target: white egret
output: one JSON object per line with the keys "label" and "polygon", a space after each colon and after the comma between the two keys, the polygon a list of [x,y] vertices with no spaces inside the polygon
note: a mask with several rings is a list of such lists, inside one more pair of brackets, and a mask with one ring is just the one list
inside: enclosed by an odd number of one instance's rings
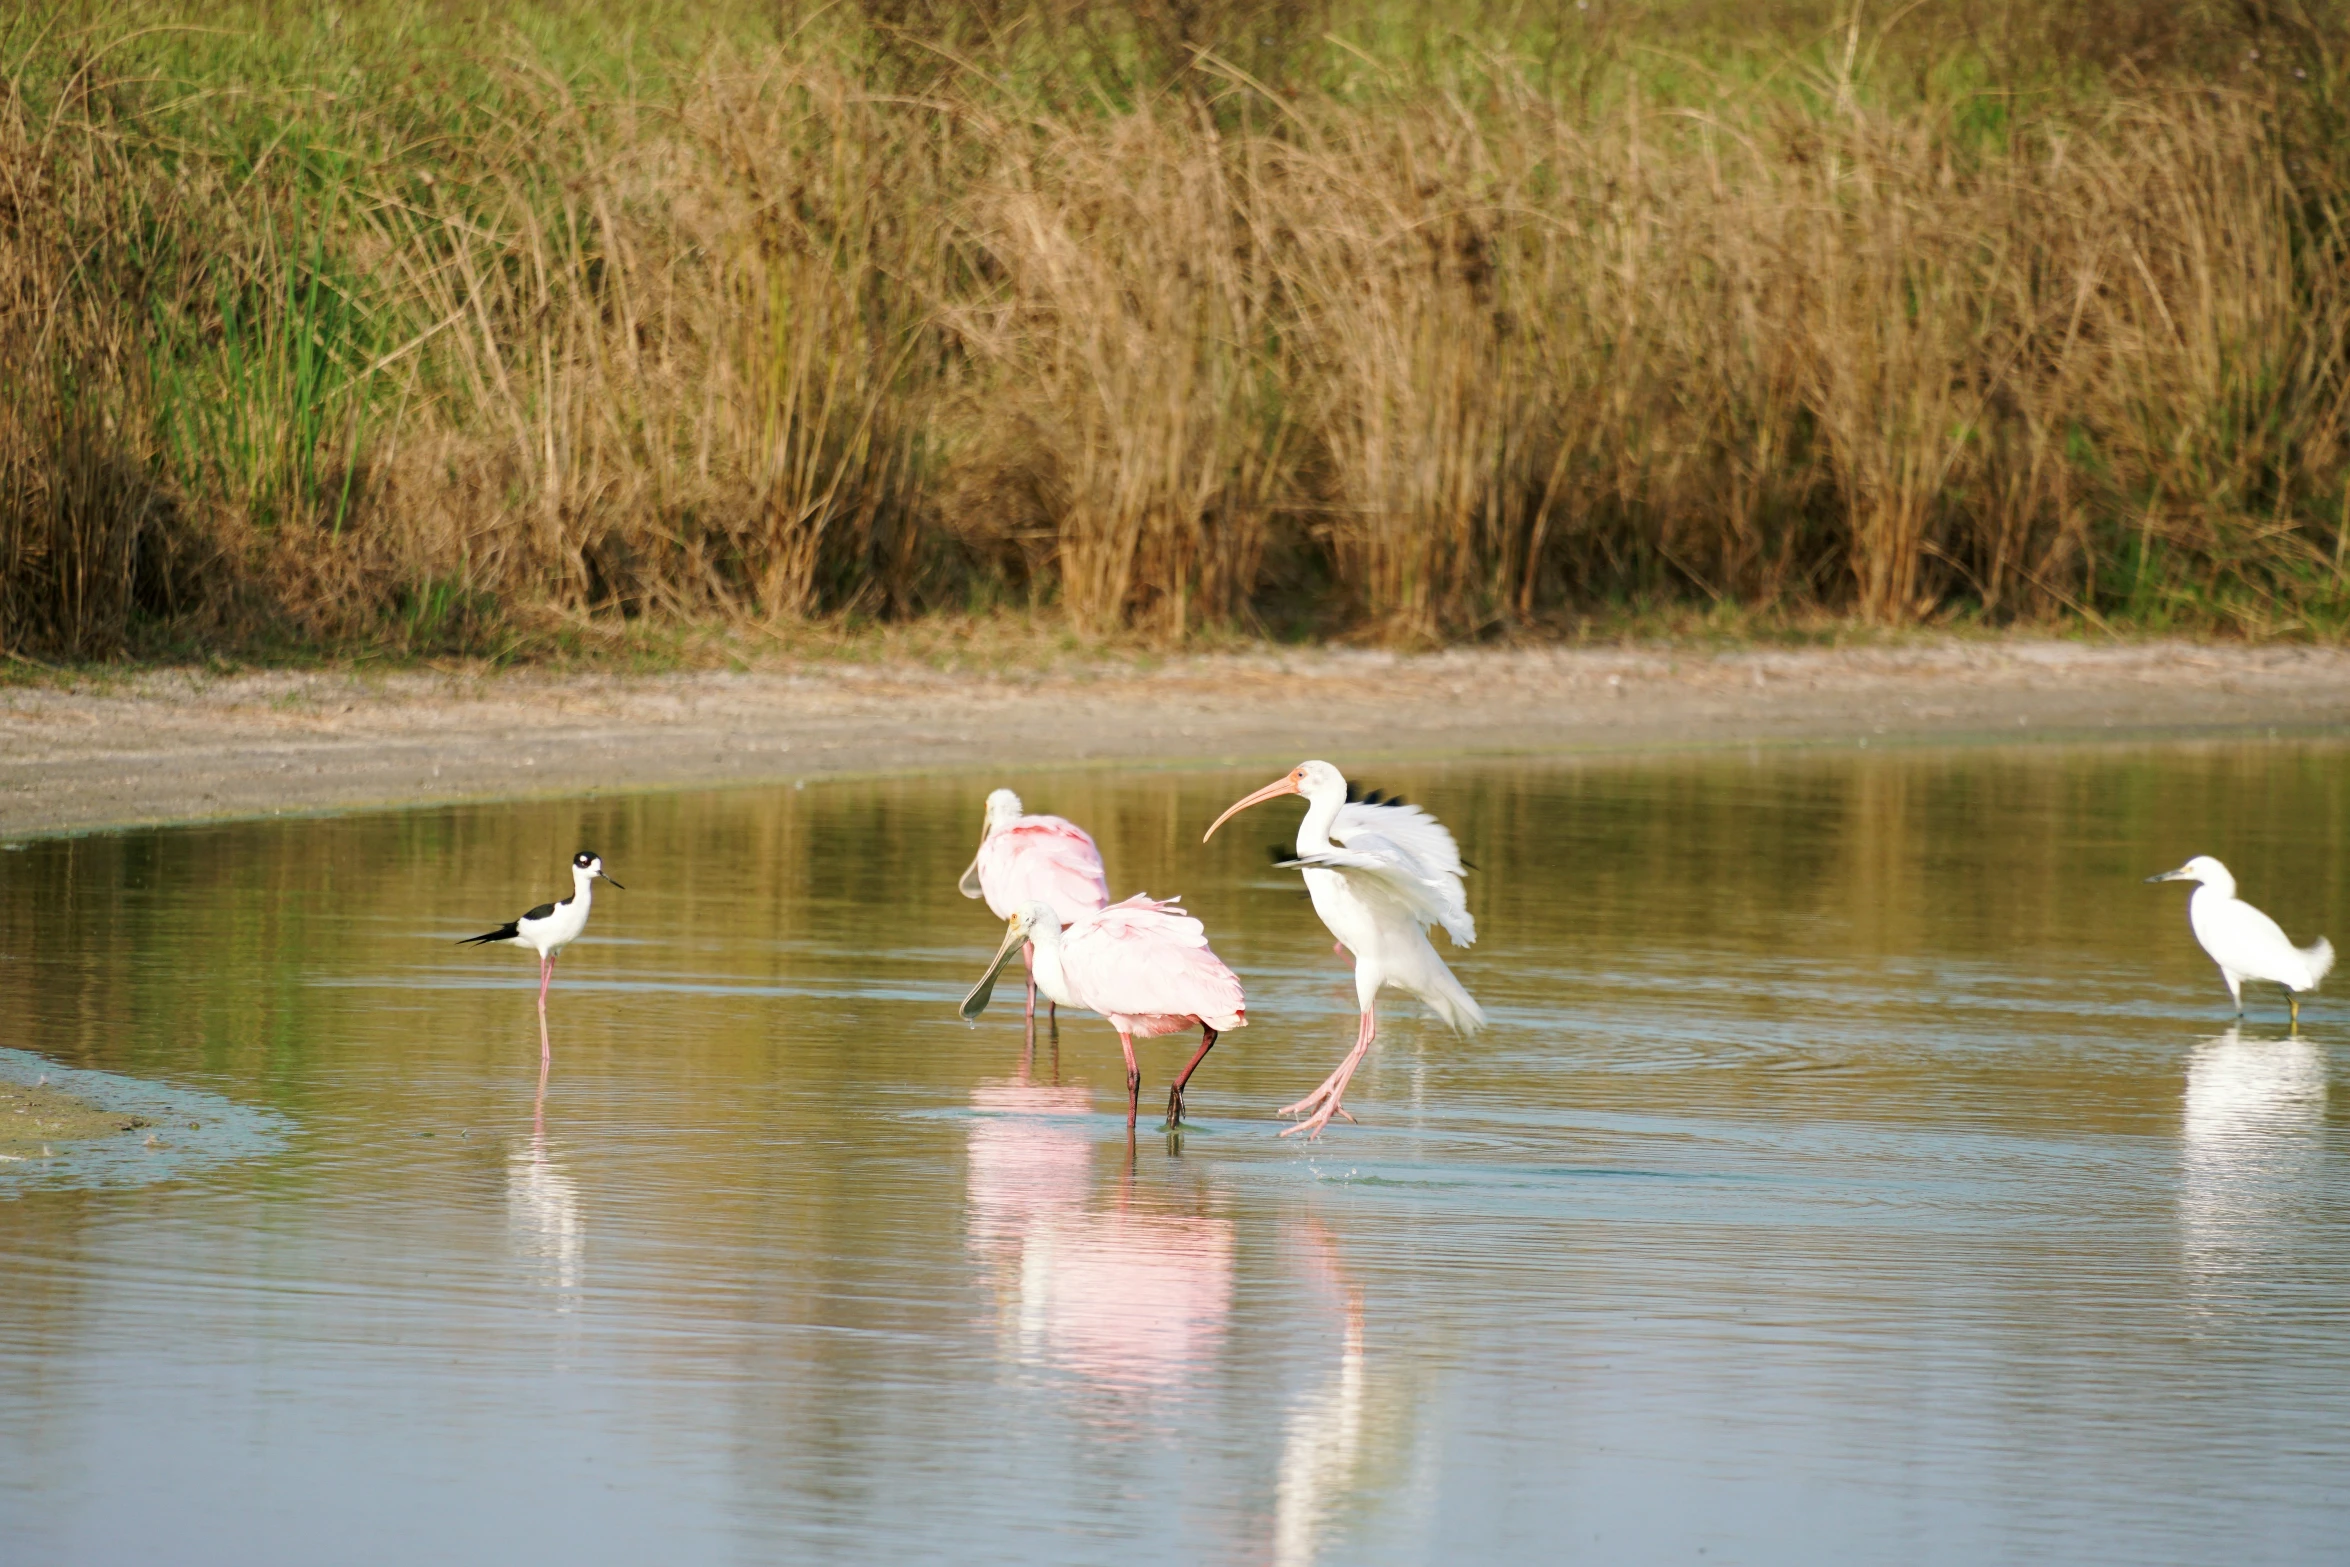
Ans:
{"label": "white egret", "polygon": [[2297,1026],[2300,992],[2316,990],[2332,966],[2334,955],[2330,942],[2322,937],[2306,948],[2296,947],[2271,917],[2236,896],[2236,879],[2218,859],[2198,855],[2177,869],[2146,878],[2149,883],[2185,880],[2199,883],[2189,902],[2190,924],[2199,943],[2221,970],[2239,1017],[2244,1013],[2241,984],[2248,979],[2278,984],[2287,990],[2293,1025]]}

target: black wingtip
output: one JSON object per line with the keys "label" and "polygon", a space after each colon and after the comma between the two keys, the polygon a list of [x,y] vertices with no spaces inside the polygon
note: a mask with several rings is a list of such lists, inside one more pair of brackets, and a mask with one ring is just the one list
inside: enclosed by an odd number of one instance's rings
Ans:
{"label": "black wingtip", "polygon": [[471,937],[459,939],[455,944],[463,945],[472,944],[483,944],[512,939],[519,934],[517,923],[508,923],[500,928]]}

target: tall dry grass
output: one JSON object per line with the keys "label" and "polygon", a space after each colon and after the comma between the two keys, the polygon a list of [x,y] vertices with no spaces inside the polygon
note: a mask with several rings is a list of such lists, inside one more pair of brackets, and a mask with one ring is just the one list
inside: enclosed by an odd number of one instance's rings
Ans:
{"label": "tall dry grass", "polygon": [[2323,49],[2220,72],[2208,59],[2033,95],[1988,90],[1946,61],[1887,88],[1850,29],[1759,85],[1681,71],[1667,92],[1629,56],[1594,52],[1577,75],[1492,55],[1284,88],[1207,50],[1160,47],[1164,88],[1095,99],[1026,93],[967,58],[923,72],[835,33],[719,45],[655,83],[597,79],[524,47],[469,56],[463,94],[420,76],[255,89],[235,116],[193,119],[185,76],[61,32],[11,45],[0,128],[0,646],[88,653],[168,637],[489,649],[638,620],[916,614],[1024,602],[1093,637],[1260,624],[1418,642],[1550,626],[1624,600],[1824,609],[1890,625],[1953,613],[2330,633],[2350,622],[2349,245]]}

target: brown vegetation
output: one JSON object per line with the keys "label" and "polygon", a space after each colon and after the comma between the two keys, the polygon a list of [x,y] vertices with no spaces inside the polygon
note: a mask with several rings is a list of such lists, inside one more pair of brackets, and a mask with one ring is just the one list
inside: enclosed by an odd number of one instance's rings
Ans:
{"label": "brown vegetation", "polygon": [[365,55],[349,80],[285,79],[209,119],[145,40],[58,29],[10,41],[0,113],[0,647],[92,653],[164,637],[492,648],[530,632],[647,620],[1050,608],[1087,637],[1252,625],[1420,642],[1556,625],[1595,605],[1641,598],[1820,608],[1890,625],[1954,613],[2330,633],[2350,619],[2350,263],[2329,34],[2283,27],[2064,90],[1993,88],[1957,47],[1910,56],[1899,82],[1858,22],[1746,79],[1594,37],[1539,66],[1501,51],[1270,83],[1239,62],[1163,44],[1159,84],[1117,94],[1031,91],[911,24],[718,41],[653,84],[564,68],[538,50],[467,54],[464,92]]}

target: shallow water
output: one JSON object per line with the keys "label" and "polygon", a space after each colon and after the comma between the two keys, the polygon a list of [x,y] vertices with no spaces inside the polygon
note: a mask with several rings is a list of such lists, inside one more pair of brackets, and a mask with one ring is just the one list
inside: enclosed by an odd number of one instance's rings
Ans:
{"label": "shallow water", "polygon": [[[2334,1562],[2350,1538],[2350,1152],[2341,1097],[2349,1001],[2320,996],[2295,1039],[2267,988],[2240,1031],[2185,926],[2185,889],[2138,878],[2210,851],[2298,938],[2350,939],[2350,750],[2274,742],[2166,748],[1721,756],[1628,764],[1377,769],[1461,833],[1482,940],[1456,964],[1496,1026],[1464,1044],[1400,1005],[1349,1100],[1363,1121],[1301,1147],[1267,1113],[1319,1081],[1352,1039],[1351,989],[1292,877],[1265,864],[1298,808],[1259,807],[1202,849],[1197,834],[1259,772],[1028,776],[1025,798],[1094,826],[1118,892],[1182,893],[1249,987],[1252,1021],[1202,1067],[1179,1140],[1150,1114],[1189,1041],[1144,1044],[1146,1122],[1128,1146],[1115,1036],[1077,1017],[1023,1071],[1016,985],[972,1032],[954,1014],[1000,931],[956,891],[989,780],[888,782],[412,812],[36,842],[0,856],[0,1043],[239,1113],[252,1142],[126,1174],[64,1161],[0,1184],[0,1561],[101,1563],[724,1562]],[[450,945],[547,896],[583,844],[620,876],[555,981],[553,1082],[539,1104],[529,954]]]}

